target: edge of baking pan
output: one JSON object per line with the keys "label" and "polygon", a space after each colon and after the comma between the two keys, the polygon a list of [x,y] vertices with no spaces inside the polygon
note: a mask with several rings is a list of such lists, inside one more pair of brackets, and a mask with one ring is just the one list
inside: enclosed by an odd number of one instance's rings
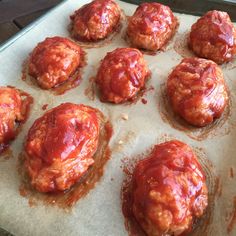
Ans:
{"label": "edge of baking pan", "polygon": [[187,14],[190,15],[195,15],[200,16],[211,10],[218,10],[227,12],[230,16],[232,21],[236,22],[236,0],[197,0],[199,1],[193,0],[187,0],[189,1],[183,0],[155,0],[157,1],[149,0],[121,0],[121,1],[129,3],[138,5],[144,2],[156,2],[169,6],[174,12]]}
{"label": "edge of baking pan", "polygon": [[[36,20],[31,23],[22,30],[20,31],[3,43],[0,44],[0,53],[13,44],[16,40],[20,38],[36,26],[46,17],[52,12],[56,10],[59,7],[64,4],[67,0],[63,0],[63,1],[51,9],[41,16]],[[10,232],[0,227],[0,236],[14,236]]]}
{"label": "edge of baking pan", "polygon": [[2,228],[0,228],[0,236],[14,236],[12,234]]}
{"label": "edge of baking pan", "polygon": [[[23,29],[21,30],[4,42],[0,44],[0,53],[10,46],[11,45],[18,39],[20,38],[36,26],[52,12],[56,10],[56,9],[64,4],[67,0],[61,0],[63,1],[51,9],[47,11],[47,12],[31,23]],[[0,232],[0,236],[1,236],[1,230]]]}
{"label": "edge of baking pan", "polygon": [[[187,4],[185,0],[159,0],[156,2],[159,2],[167,5],[171,7],[173,11],[192,15],[201,15],[205,12],[209,10],[215,9],[224,10],[228,12],[232,18],[233,21],[236,21],[236,1],[227,1],[209,0],[207,1],[203,0],[199,0],[196,4],[196,0],[189,0],[188,3],[189,8],[185,6],[183,9],[183,4]],[[17,33],[9,39],[3,43],[0,44],[0,53],[13,44],[13,43],[35,27],[50,14],[54,11],[59,7],[63,5],[68,0],[61,0],[63,1],[51,9],[41,16],[36,20],[31,23],[22,30]],[[121,1],[137,5],[143,2],[152,2],[152,0],[121,0]],[[13,236],[11,233],[7,231],[0,227],[0,236]],[[194,11],[193,6],[197,8]],[[203,9],[205,10],[200,10]]]}

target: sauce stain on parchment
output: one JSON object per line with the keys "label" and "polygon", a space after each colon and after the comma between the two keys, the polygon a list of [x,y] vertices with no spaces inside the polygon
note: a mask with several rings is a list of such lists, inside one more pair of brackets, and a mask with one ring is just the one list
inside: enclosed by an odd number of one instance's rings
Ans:
{"label": "sauce stain on parchment", "polygon": [[183,58],[193,57],[194,55],[194,53],[189,49],[188,45],[189,31],[185,31],[184,33],[178,33],[176,36],[176,38],[174,44],[174,48],[175,52],[181,56]]}
{"label": "sauce stain on parchment", "polygon": [[234,178],[235,174],[235,170],[234,167],[230,167],[229,172],[229,176],[230,178]]}
{"label": "sauce stain on parchment", "polygon": [[94,101],[96,96],[96,89],[95,78],[94,76],[90,78],[89,77],[88,87],[85,89],[84,94],[86,97],[92,101]]}
{"label": "sauce stain on parchment", "polygon": [[44,104],[42,107],[43,112],[44,111],[48,109],[49,104]]}
{"label": "sauce stain on parchment", "polygon": [[8,159],[14,158],[13,152],[11,148],[9,147],[5,148],[4,150],[0,155],[0,162],[3,161],[10,160]]}
{"label": "sauce stain on parchment", "polygon": [[132,157],[133,158],[126,157],[121,160],[121,167],[123,171],[125,177],[122,184],[120,198],[121,196],[122,211],[124,218],[124,224],[129,236],[147,236],[145,232],[144,232],[135,218],[132,211],[132,175],[134,170],[137,163],[141,160],[147,155],[151,152],[151,148],[150,150],[143,153],[139,155]]}
{"label": "sauce stain on parchment", "polygon": [[228,223],[227,229],[227,233],[230,234],[235,227],[236,223],[236,195],[233,199],[233,207],[232,211],[230,215],[231,215]]}
{"label": "sauce stain on parchment", "polygon": [[142,97],[141,101],[145,106],[147,104],[147,100],[143,98]]}

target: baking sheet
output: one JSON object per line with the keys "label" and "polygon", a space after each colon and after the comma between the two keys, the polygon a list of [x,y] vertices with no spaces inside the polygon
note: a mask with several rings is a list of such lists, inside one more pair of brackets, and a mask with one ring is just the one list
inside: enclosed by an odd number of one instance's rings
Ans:
{"label": "baking sheet", "polygon": [[[69,16],[77,9],[89,1],[68,0],[62,4],[38,22],[37,27],[33,27],[9,46],[4,48],[0,53],[0,84],[15,86],[33,95],[35,101],[28,121],[24,126],[22,131],[16,140],[10,145],[14,155],[9,159],[0,158],[0,226],[17,236],[38,235],[57,235],[116,236],[128,234],[124,226],[124,220],[121,210],[120,192],[124,174],[121,167],[124,159],[132,158],[148,149],[155,144],[168,139],[175,138],[185,142],[203,153],[213,163],[215,174],[220,180],[222,184],[221,195],[216,200],[215,206],[212,210],[213,217],[209,224],[208,235],[216,236],[227,235],[227,227],[233,212],[233,199],[236,193],[235,179],[229,174],[231,166],[236,169],[236,148],[235,144],[236,130],[235,126],[236,116],[235,111],[236,107],[236,84],[235,80],[236,72],[235,62],[222,66],[231,97],[230,114],[220,128],[216,125],[215,129],[209,131],[209,135],[200,141],[191,137],[187,133],[174,128],[163,118],[161,98],[163,94],[162,88],[172,68],[180,62],[183,56],[192,54],[182,47],[187,32],[192,24],[196,21],[197,17],[188,15],[176,14],[180,22],[180,26],[176,35],[167,47],[165,52],[161,52],[154,56],[150,55],[145,55],[153,77],[148,81],[147,88],[154,87],[143,95],[148,104],[142,104],[141,99],[135,104],[116,105],[101,103],[96,95],[93,101],[84,92],[90,85],[89,78],[95,74],[100,61],[107,53],[118,47],[127,47],[124,36],[125,25],[111,43],[100,48],[86,49],[88,64],[84,70],[82,83],[76,88],[61,96],[55,96],[50,92],[42,90],[36,87],[30,86],[21,80],[22,64],[37,43],[48,37],[57,35],[69,37],[67,30],[69,23]],[[36,118],[40,116],[45,112],[40,108],[45,104],[49,104],[49,109],[58,105],[63,102],[81,103],[98,108],[109,118],[113,125],[114,133],[110,146],[113,152],[110,160],[105,168],[104,176],[90,192],[73,207],[72,211],[67,212],[56,207],[46,206],[39,202],[37,206],[30,207],[27,198],[22,197],[19,193],[20,180],[17,170],[17,162],[18,156],[22,149],[23,142],[28,130]],[[124,11],[126,15],[132,15],[137,6],[117,1],[120,6]],[[122,114],[128,115],[128,120],[122,120]],[[236,227],[230,235],[236,235]],[[175,45],[179,47],[176,51]]]}

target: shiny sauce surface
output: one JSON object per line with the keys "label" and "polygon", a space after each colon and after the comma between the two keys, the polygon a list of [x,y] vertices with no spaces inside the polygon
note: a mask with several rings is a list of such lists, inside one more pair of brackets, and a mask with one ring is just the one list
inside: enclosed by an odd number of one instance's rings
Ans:
{"label": "shiny sauce surface", "polygon": [[[37,45],[30,56],[28,64],[28,68],[24,68],[23,73],[28,73],[37,83],[42,89],[53,89],[56,94],[62,94],[66,91],[79,85],[81,80],[81,69],[86,65],[85,52],[77,44],[70,40],[65,38],[56,36],[57,37],[47,38],[42,42]],[[23,75],[23,80],[27,80],[27,76]]]}
{"label": "shiny sauce surface", "polygon": [[175,140],[155,146],[148,157],[138,162],[135,167],[131,179],[130,184],[125,186],[123,194],[123,213],[126,219],[127,228],[131,230],[130,235],[156,235],[155,230],[159,231],[160,235],[164,234],[171,235],[174,229],[178,230],[183,235],[187,232],[191,231],[194,220],[202,215],[207,206],[207,192],[205,176],[200,165],[192,151],[187,145]]}
{"label": "shiny sauce surface", "polygon": [[29,94],[10,86],[8,87],[0,87],[0,153],[4,152],[8,147],[11,141],[15,139],[17,135],[20,131],[22,126],[28,118],[30,107],[33,102],[33,98]]}
{"label": "shiny sauce surface", "polygon": [[119,48],[107,54],[103,60],[99,69],[96,79],[96,83],[98,84],[101,91],[101,100],[104,101],[108,100],[116,103],[120,103],[126,101],[130,99],[137,94],[137,92],[145,86],[146,81],[150,75],[150,72],[145,61],[144,60],[142,54],[137,49],[127,48]]}
{"label": "shiny sauce surface", "polygon": [[159,32],[163,32],[167,31],[176,20],[174,16],[169,7],[163,5],[158,3],[142,3],[137,9],[134,15],[130,18],[131,23],[137,25],[139,32],[141,32],[144,34],[151,35],[152,33]]}
{"label": "shiny sauce surface", "polygon": [[[85,196],[93,188],[103,175],[104,167],[110,157],[109,141],[113,133],[111,124],[104,117],[100,111],[96,111],[99,120],[98,123],[98,127],[100,130],[97,142],[97,147],[95,151],[89,159],[82,159],[81,167],[83,171],[77,170],[82,174],[75,180],[70,188],[63,191],[57,191],[58,189],[54,188],[55,191],[53,191],[46,193],[39,193],[31,183],[32,179],[30,178],[26,168],[27,162],[26,163],[28,153],[24,152],[20,155],[19,170],[22,180],[20,191],[21,195],[29,199],[29,204],[33,206],[41,202],[47,205],[54,205],[64,209],[68,210],[81,198]],[[48,160],[44,161],[45,157],[41,156],[40,159],[43,159],[45,167],[50,166],[54,159],[59,157],[60,160],[68,161],[72,158],[71,153],[73,153],[75,148],[68,140],[75,137],[70,126],[64,137],[62,146],[59,142],[54,148],[48,141],[47,149],[50,150],[50,145],[54,156],[46,153],[48,151],[36,152],[36,155],[41,155],[45,152],[48,157]],[[82,147],[80,143],[84,141],[86,134],[86,127],[80,127],[85,128],[84,134],[76,142],[74,139],[74,145],[78,145]],[[62,126],[67,124],[63,123],[59,130],[54,133],[56,136],[60,136],[66,130]],[[89,153],[88,146],[78,150],[82,152],[78,155],[85,155]],[[91,161],[87,169],[83,169],[84,164],[87,160]],[[80,128],[76,125],[78,132]]]}
{"label": "shiny sauce surface", "polygon": [[[196,24],[196,30],[192,31],[191,32],[190,37],[195,38],[197,38],[201,40],[208,41],[212,44],[215,45],[218,43],[228,44],[228,47],[232,47],[236,45],[236,40],[234,31],[235,31],[234,27],[227,13],[216,11],[210,11],[205,15],[198,20]],[[200,33],[201,29],[203,29],[203,27],[207,27],[208,31],[204,33],[204,31]]]}
{"label": "shiny sauce surface", "polygon": [[105,38],[114,30],[119,26],[119,22],[121,17],[121,13],[118,5],[112,0],[95,0],[90,3],[85,5],[79,9],[70,17],[72,21],[72,27],[71,32],[73,37],[80,41],[91,42],[100,40]]}

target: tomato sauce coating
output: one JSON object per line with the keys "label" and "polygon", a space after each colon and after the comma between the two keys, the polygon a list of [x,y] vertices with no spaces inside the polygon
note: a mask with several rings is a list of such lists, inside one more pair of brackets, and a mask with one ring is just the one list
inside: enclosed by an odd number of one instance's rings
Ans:
{"label": "tomato sauce coating", "polygon": [[127,31],[128,38],[131,42],[132,46],[142,49],[150,50],[155,51],[162,49],[163,47],[170,39],[174,34],[178,24],[177,20],[173,13],[169,7],[158,3],[142,3],[136,10],[133,16],[129,20]]}
{"label": "tomato sauce coating", "polygon": [[24,122],[27,117],[26,116],[26,112],[27,106],[23,100],[22,95],[20,91],[14,88],[6,87],[1,87],[0,85],[0,153],[5,150],[11,140],[15,139],[19,125]]}
{"label": "tomato sauce coating", "polygon": [[194,220],[202,216],[208,204],[208,192],[203,171],[195,155],[189,146],[177,140],[173,140],[155,146],[150,155],[150,156],[138,162],[133,173],[133,186],[132,195],[133,201],[132,205],[133,213],[136,219],[148,236],[179,235],[183,233],[187,233],[191,231]]}
{"label": "tomato sauce coating", "polygon": [[67,190],[80,179],[87,170],[94,162],[93,156],[97,150],[99,131],[99,119],[97,115],[97,110],[84,105],[78,105],[70,103],[65,103],[48,111],[41,117],[35,121],[28,134],[25,144],[25,149],[26,155],[25,166],[31,179],[32,186],[41,192],[54,192]]}
{"label": "tomato sauce coating", "polygon": [[48,89],[56,87],[69,79],[76,71],[80,65],[82,49],[75,43],[69,39],[56,36],[51,38],[46,38],[43,42],[39,43],[33,51],[30,57],[29,62],[29,74],[36,79],[39,86],[44,89]]}
{"label": "tomato sauce coating", "polygon": [[224,111],[229,99],[226,85],[224,80],[222,71],[218,65],[212,61],[198,58],[186,58],[175,68],[169,76],[167,83],[167,95],[174,111],[190,124],[195,126],[202,127],[212,123],[215,119],[220,117]]}
{"label": "tomato sauce coating", "polygon": [[90,3],[85,5],[79,9],[70,17],[72,21],[72,36],[77,39],[81,41],[97,41],[106,38],[109,34],[113,32],[119,24],[121,16],[121,12],[119,6],[112,0],[95,0]]}
{"label": "tomato sauce coating", "polygon": [[101,101],[106,101],[116,103],[121,103],[130,100],[136,96],[137,92],[141,90],[145,85],[146,81],[150,75],[150,72],[144,59],[142,54],[139,50],[131,48],[120,48],[108,53],[102,61],[101,65],[98,71],[96,78],[96,82],[100,90],[101,96],[100,94]]}
{"label": "tomato sauce coating", "polygon": [[189,39],[189,46],[194,52],[197,56],[213,60],[218,64],[222,64],[222,63],[231,61],[236,54],[236,29],[232,23],[228,14],[224,12],[214,10],[208,12],[197,21],[191,28]]}

